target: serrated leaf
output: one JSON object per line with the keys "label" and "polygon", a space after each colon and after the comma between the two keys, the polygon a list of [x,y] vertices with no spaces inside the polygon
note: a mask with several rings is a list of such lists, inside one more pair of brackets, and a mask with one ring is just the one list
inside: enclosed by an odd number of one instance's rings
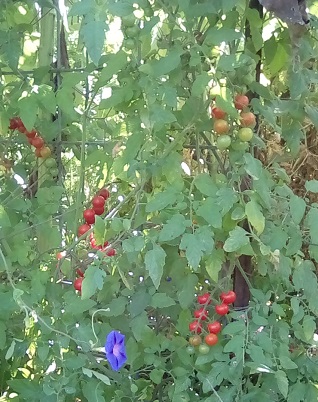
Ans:
{"label": "serrated leaf", "polygon": [[88,53],[91,59],[95,65],[98,65],[99,60],[101,56],[104,44],[105,38],[105,31],[107,27],[105,21],[97,21],[93,20],[87,22],[83,24],[80,31]]}
{"label": "serrated leaf", "polygon": [[244,230],[244,229],[240,227],[236,227],[234,230],[230,231],[229,236],[226,240],[224,244],[223,249],[227,252],[231,252],[239,250],[242,247],[248,244],[249,243],[248,232]]}
{"label": "serrated leaf", "polygon": [[33,96],[29,95],[29,96],[22,98],[21,97],[18,101],[19,115],[20,116],[27,130],[31,131],[33,128],[35,124],[37,116],[38,108],[37,100],[36,100],[35,96]]}
{"label": "serrated leaf", "polygon": [[222,268],[225,258],[224,251],[221,249],[214,249],[208,257],[205,264],[206,266],[206,270],[209,276],[214,282],[218,282],[218,275]]}
{"label": "serrated leaf", "polygon": [[186,229],[187,223],[183,215],[179,214],[175,214],[170,220],[168,220],[166,224],[164,224],[162,229],[159,235],[159,241],[170,241],[182,235]]}
{"label": "serrated leaf", "polygon": [[256,230],[258,235],[259,235],[264,231],[265,225],[265,218],[261,210],[260,206],[256,201],[252,200],[245,205],[245,212],[248,220],[251,224]]}
{"label": "serrated leaf", "polygon": [[146,212],[150,212],[159,211],[174,203],[177,199],[177,193],[173,191],[170,189],[171,190],[166,190],[162,192],[156,194],[153,198],[149,200],[146,206]]}
{"label": "serrated leaf", "polygon": [[180,291],[177,294],[180,305],[182,309],[187,309],[193,302],[195,287],[196,286],[198,281],[198,277],[194,274],[190,274],[186,276],[186,277],[182,282],[182,287]]}
{"label": "serrated leaf", "polygon": [[306,204],[304,200],[296,195],[291,195],[289,205],[292,218],[295,224],[299,224],[301,221],[305,213],[306,208]]}
{"label": "serrated leaf", "polygon": [[181,241],[180,245],[180,249],[185,251],[188,262],[191,267],[196,268],[199,266],[204,251],[207,251],[212,249],[214,242],[212,236],[211,238],[211,233],[202,228],[204,232],[197,231],[196,233],[192,234],[187,233],[183,235]]}
{"label": "serrated leaf", "polygon": [[149,75],[154,77],[158,77],[167,74],[173,70],[178,67],[181,61],[180,57],[183,52],[181,49],[176,49],[171,48],[170,52],[166,56],[161,58],[158,60],[152,60],[140,66],[139,69],[141,72]]}
{"label": "serrated leaf", "polygon": [[145,258],[145,262],[146,268],[149,273],[149,275],[155,287],[158,289],[163,273],[163,268],[165,264],[166,253],[165,252],[160,246],[156,245],[154,245],[152,250],[150,250],[146,253]]}
{"label": "serrated leaf", "polygon": [[152,298],[151,305],[152,306],[155,308],[162,308],[169,307],[173,305],[175,305],[175,301],[170,297],[166,295],[168,294],[162,293],[155,293]]}
{"label": "serrated leaf", "polygon": [[203,217],[205,220],[207,222],[215,228],[221,228],[222,226],[222,222],[221,207],[217,204],[215,199],[210,197],[207,197],[196,210],[197,215]]}
{"label": "serrated leaf", "polygon": [[297,369],[298,367],[296,363],[291,360],[288,356],[280,356],[279,358],[281,366],[285,369]]}
{"label": "serrated leaf", "polygon": [[11,223],[9,217],[7,213],[2,205],[0,205],[0,228],[9,227],[11,226]]}
{"label": "serrated leaf", "polygon": [[87,299],[94,295],[95,294],[97,289],[101,290],[103,288],[104,280],[105,276],[106,278],[106,273],[104,270],[100,269],[95,266],[89,266],[86,270],[84,279],[82,283],[81,296],[82,299]]}
{"label": "serrated leaf", "polygon": [[303,325],[303,330],[306,341],[308,341],[308,342],[312,340],[316,327],[315,321],[312,316],[306,315],[305,316],[303,319],[303,322],[302,327]]}
{"label": "serrated leaf", "polygon": [[287,376],[285,372],[281,370],[279,370],[274,374],[277,382],[277,385],[281,393],[284,397],[285,398],[287,398],[289,386],[289,384]]}
{"label": "serrated leaf", "polygon": [[198,75],[193,83],[192,88],[192,93],[191,91],[192,96],[200,97],[206,90],[208,84],[211,79],[210,75],[208,73],[204,72]]}
{"label": "serrated leaf", "polygon": [[104,219],[97,215],[95,215],[94,233],[94,237],[98,246],[104,244],[105,239],[106,227],[106,223]]}
{"label": "serrated leaf", "polygon": [[217,198],[216,202],[220,207],[223,215],[227,213],[233,206],[238,200],[238,194],[231,188],[223,188],[217,191]]}
{"label": "serrated leaf", "polygon": [[247,153],[243,156],[245,164],[245,169],[246,173],[250,175],[254,180],[259,180],[262,176],[262,166],[261,162],[253,157],[250,153]]}
{"label": "serrated leaf", "polygon": [[83,374],[84,374],[90,378],[92,378],[92,376],[94,376],[98,379],[102,381],[104,384],[109,385],[111,384],[110,379],[105,375],[98,372],[94,370],[88,369],[84,367],[82,367],[82,370]]}

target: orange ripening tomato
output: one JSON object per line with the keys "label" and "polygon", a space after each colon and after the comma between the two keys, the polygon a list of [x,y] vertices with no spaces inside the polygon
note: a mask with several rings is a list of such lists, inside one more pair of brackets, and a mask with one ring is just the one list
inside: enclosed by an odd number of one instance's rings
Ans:
{"label": "orange ripening tomato", "polygon": [[222,119],[216,119],[213,126],[215,132],[220,135],[223,134],[227,134],[229,131],[230,126],[229,126],[228,122]]}
{"label": "orange ripening tomato", "polygon": [[217,107],[213,107],[211,111],[211,116],[216,119],[224,119],[226,116],[227,115],[226,112],[221,109],[222,108]]}

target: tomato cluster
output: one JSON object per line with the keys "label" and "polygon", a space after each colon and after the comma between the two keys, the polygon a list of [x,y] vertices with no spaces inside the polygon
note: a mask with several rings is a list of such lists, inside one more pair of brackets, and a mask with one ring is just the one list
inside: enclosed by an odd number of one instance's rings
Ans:
{"label": "tomato cluster", "polygon": [[[205,293],[197,296],[197,303],[202,306],[194,310],[194,318],[197,318],[189,324],[189,330],[194,333],[189,339],[188,351],[193,354],[194,350],[194,346],[199,346],[199,352],[202,354],[208,353],[209,347],[215,345],[218,341],[218,335],[221,331],[222,327],[221,323],[217,320],[212,320],[208,322],[205,330],[202,324],[209,319],[209,313],[208,306],[213,302],[209,293]],[[221,304],[217,304],[214,309],[216,314],[223,316],[229,312],[229,305],[233,303],[236,299],[236,295],[234,291],[230,291],[226,292],[222,292],[220,295]],[[206,332],[203,343],[200,335],[202,331]]]}
{"label": "tomato cluster", "polygon": [[238,129],[233,142],[233,135],[230,136],[231,126],[227,118],[227,113],[213,103],[211,106],[211,116],[213,119],[213,131],[217,136],[216,141],[216,145],[219,150],[226,150],[232,145],[232,149],[239,150],[240,148],[240,142],[244,143],[242,149],[244,149],[245,144],[253,138],[253,129],[256,124],[256,117],[249,109],[249,98],[243,94],[237,94],[234,99],[234,106],[240,113],[238,122],[233,123],[233,126]]}
{"label": "tomato cluster", "polygon": [[25,127],[20,117],[14,117],[10,119],[9,125],[9,129],[16,130],[25,135],[29,144],[35,148],[35,156],[39,158],[43,158],[45,159],[51,157],[51,149],[46,145],[44,140],[35,129],[28,131]]}

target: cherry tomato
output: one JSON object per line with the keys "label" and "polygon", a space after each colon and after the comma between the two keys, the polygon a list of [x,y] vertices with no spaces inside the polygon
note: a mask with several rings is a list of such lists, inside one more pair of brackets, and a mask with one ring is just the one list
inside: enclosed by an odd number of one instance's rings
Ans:
{"label": "cherry tomato", "polygon": [[93,211],[94,210],[96,215],[101,215],[103,214],[105,210],[104,207],[99,208],[93,207]]}
{"label": "cherry tomato", "polygon": [[209,323],[207,327],[209,333],[217,334],[218,333],[221,331],[222,327],[219,321],[215,321],[210,323]]}
{"label": "cherry tomato", "polygon": [[83,215],[84,219],[87,224],[94,224],[95,222],[95,211],[92,209],[86,209],[88,210],[84,210]]}
{"label": "cherry tomato", "polygon": [[97,195],[102,196],[106,201],[109,198],[110,194],[111,193],[107,190],[109,189],[104,188],[100,190],[99,190]]}
{"label": "cherry tomato", "polygon": [[204,355],[209,353],[210,349],[208,345],[204,344],[201,344],[199,347],[199,353]]}
{"label": "cherry tomato", "polygon": [[228,122],[222,119],[216,119],[213,126],[215,132],[220,135],[221,134],[227,134],[229,131],[229,127],[230,129]]}
{"label": "cherry tomato", "polygon": [[224,150],[228,148],[231,144],[231,137],[229,135],[225,134],[226,135],[222,135],[217,138],[216,145],[219,150]]}
{"label": "cherry tomato", "polygon": [[36,130],[32,129],[34,130],[28,131],[25,132],[27,138],[32,138],[36,137],[37,133]]}
{"label": "cherry tomato", "polygon": [[131,27],[135,25],[136,17],[135,18],[134,14],[132,14],[125,16],[121,17],[122,23],[125,27]]}
{"label": "cherry tomato", "polygon": [[84,224],[80,226],[79,225],[78,232],[78,237],[80,237],[85,234],[89,229],[90,231],[91,226],[88,224]]}
{"label": "cherry tomato", "polygon": [[247,127],[245,128],[241,128],[238,132],[238,137],[241,141],[246,142],[251,140],[253,136],[253,130],[251,128],[247,128]]}
{"label": "cherry tomato", "polygon": [[81,269],[76,269],[76,272],[79,277],[83,278],[84,276],[84,274]]}
{"label": "cherry tomato", "polygon": [[210,294],[209,293],[205,293],[205,294],[197,296],[197,300],[199,304],[210,304],[211,302]]}
{"label": "cherry tomato", "polygon": [[34,152],[35,156],[39,158],[43,157],[41,155],[41,148],[36,148]]}
{"label": "cherry tomato", "polygon": [[136,47],[135,41],[133,39],[129,38],[125,40],[124,43],[123,42],[125,48],[129,50],[134,50]]}
{"label": "cherry tomato", "polygon": [[21,123],[22,123],[21,119],[18,117],[14,117],[9,120],[9,129],[14,130],[18,128],[20,124]]}
{"label": "cherry tomato", "polygon": [[194,317],[199,319],[203,320],[203,321],[207,319],[208,315],[208,311],[203,307],[199,309],[194,311]]}
{"label": "cherry tomato", "polygon": [[202,331],[202,326],[198,321],[194,321],[189,324],[189,330],[193,332],[197,332],[195,333],[200,334]]}
{"label": "cherry tomato", "polygon": [[211,346],[215,345],[218,341],[218,338],[216,334],[212,333],[208,334],[205,338],[205,343],[210,346]]}
{"label": "cherry tomato", "polygon": [[195,350],[193,346],[188,345],[186,349],[187,353],[190,355],[194,354],[195,352]]}
{"label": "cherry tomato", "polygon": [[37,136],[32,139],[32,145],[36,148],[42,148],[44,145],[44,141],[42,137],[38,136]]}
{"label": "cherry tomato", "polygon": [[236,299],[236,293],[233,291],[228,291],[227,293],[223,292],[221,293],[220,298],[221,299],[223,303],[228,304],[233,304]]}
{"label": "cherry tomato", "polygon": [[237,110],[242,110],[249,105],[249,100],[247,96],[245,95],[236,95],[234,99],[234,105]]}
{"label": "cherry tomato", "polygon": [[46,158],[50,157],[51,155],[51,149],[49,147],[45,146],[41,148],[40,147],[40,151],[41,157]]}
{"label": "cherry tomato", "polygon": [[223,303],[221,304],[216,306],[215,309],[216,313],[220,315],[225,315],[229,312],[229,308],[227,304]]}
{"label": "cherry tomato", "polygon": [[92,201],[93,208],[95,209],[95,208],[99,209],[104,208],[105,202],[105,198],[99,195],[97,196],[95,196]]}
{"label": "cherry tomato", "polygon": [[201,339],[200,335],[195,335],[189,338],[189,344],[193,346],[197,346],[201,344],[202,343],[202,339]]}
{"label": "cherry tomato", "polygon": [[54,168],[56,166],[56,162],[54,158],[47,158],[44,163],[44,165],[48,168]]}
{"label": "cherry tomato", "polygon": [[56,259],[59,260],[63,258],[64,256],[65,258],[66,252],[64,251],[62,252],[58,252],[56,255]]}
{"label": "cherry tomato", "polygon": [[81,292],[83,279],[82,277],[75,279],[73,286],[74,286],[75,290],[79,291],[80,292]]}
{"label": "cherry tomato", "polygon": [[110,249],[106,252],[106,255],[110,257],[117,255],[116,254],[116,250],[112,248]]}
{"label": "cherry tomato", "polygon": [[212,117],[216,119],[224,119],[226,116],[227,115],[225,111],[224,112],[221,108],[217,107],[213,107],[215,108],[212,108],[211,113]]}
{"label": "cherry tomato", "polygon": [[135,25],[131,27],[127,27],[125,31],[125,34],[128,36],[126,37],[134,38],[138,36],[140,29],[137,25]]}
{"label": "cherry tomato", "polygon": [[256,123],[256,119],[255,115],[251,112],[242,112],[240,115],[240,123],[242,127],[255,127]]}

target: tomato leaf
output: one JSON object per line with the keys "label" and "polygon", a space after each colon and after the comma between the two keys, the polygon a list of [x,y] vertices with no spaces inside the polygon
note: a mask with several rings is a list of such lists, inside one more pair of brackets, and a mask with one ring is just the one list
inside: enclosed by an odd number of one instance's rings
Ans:
{"label": "tomato leaf", "polygon": [[237,226],[234,230],[230,231],[229,236],[226,240],[223,247],[224,251],[229,252],[237,251],[238,250],[249,243],[248,232],[246,231],[242,228]]}
{"label": "tomato leaf", "polygon": [[256,201],[252,199],[252,200],[248,202],[245,206],[245,213],[246,215],[248,220],[251,224],[256,230],[258,235],[259,235],[264,231],[265,225],[265,218],[261,210],[260,206]]}
{"label": "tomato leaf", "polygon": [[158,289],[163,273],[163,268],[165,264],[166,253],[165,252],[160,246],[154,244],[153,249],[148,251],[145,256],[145,262],[146,268],[155,287]]}

